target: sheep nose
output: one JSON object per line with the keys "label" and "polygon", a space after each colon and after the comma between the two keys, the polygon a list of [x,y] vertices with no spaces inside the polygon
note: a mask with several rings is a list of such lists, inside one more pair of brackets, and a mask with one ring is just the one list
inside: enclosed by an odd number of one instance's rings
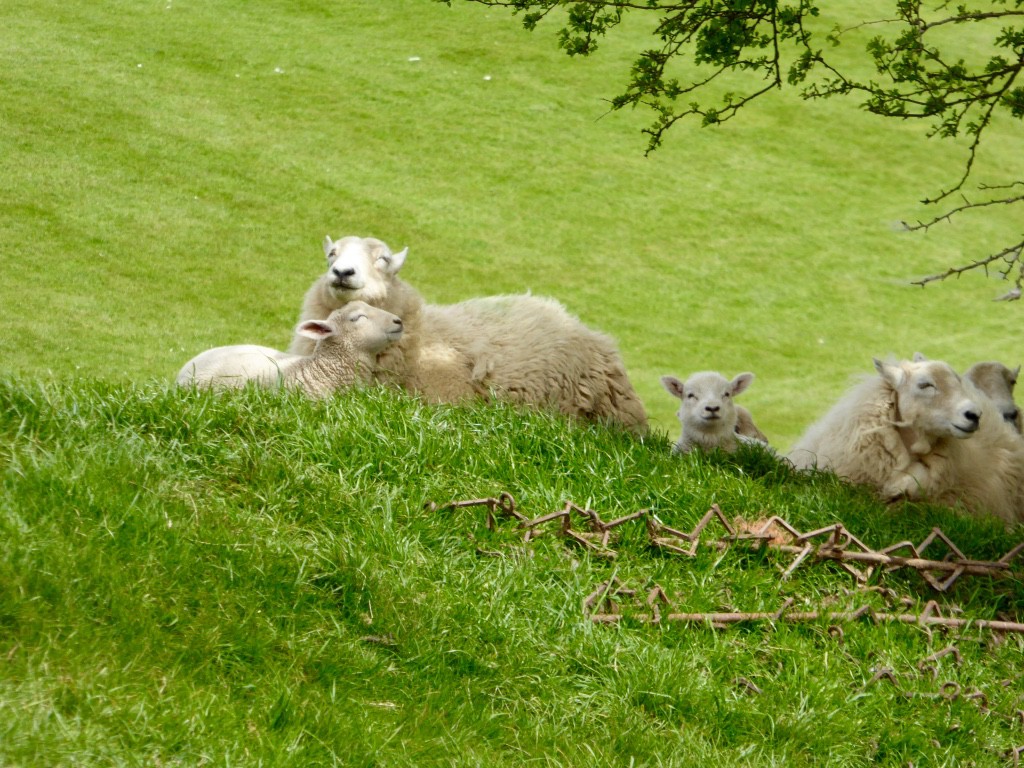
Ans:
{"label": "sheep nose", "polygon": [[710,406],[705,406],[705,410],[710,413],[714,414],[719,412],[720,410],[720,406],[714,406],[708,405]]}
{"label": "sheep nose", "polygon": [[968,410],[964,412],[964,416],[967,420],[976,425],[979,424],[981,416],[978,412],[972,410]]}
{"label": "sheep nose", "polygon": [[399,328],[403,328],[403,323],[401,319],[396,317],[393,324]]}
{"label": "sheep nose", "polygon": [[1004,413],[1004,419],[1009,422],[1013,422],[1015,423],[1019,415],[1019,410],[1015,409]]}
{"label": "sheep nose", "polygon": [[338,269],[336,268],[331,271],[337,281],[344,281],[354,276],[355,274],[355,268]]}

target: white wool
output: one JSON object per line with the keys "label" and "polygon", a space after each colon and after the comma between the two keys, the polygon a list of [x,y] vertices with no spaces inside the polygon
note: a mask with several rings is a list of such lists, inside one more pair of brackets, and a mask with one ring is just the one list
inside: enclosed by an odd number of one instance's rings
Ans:
{"label": "white wool", "polygon": [[1024,519],[1024,444],[997,412],[990,399],[965,382],[945,363],[918,358],[897,363],[874,361],[878,376],[866,379],[847,393],[823,418],[809,428],[788,454],[796,467],[829,469],[850,481],[871,485],[885,501],[906,498],[953,504],[962,503],[971,513],[993,513],[1008,523]]}

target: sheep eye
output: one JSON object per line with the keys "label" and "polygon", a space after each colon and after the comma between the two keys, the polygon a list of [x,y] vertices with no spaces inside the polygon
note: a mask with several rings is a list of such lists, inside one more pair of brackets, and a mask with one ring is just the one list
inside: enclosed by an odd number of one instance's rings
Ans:
{"label": "sheep eye", "polygon": [[918,384],[918,389],[921,390],[935,389],[935,383],[925,381]]}
{"label": "sheep eye", "polygon": [[352,316],[350,319],[351,322],[356,322],[367,317],[367,315],[363,314],[359,314]]}
{"label": "sheep eye", "polygon": [[695,393],[690,393],[686,396],[688,400],[697,400],[697,397]]}

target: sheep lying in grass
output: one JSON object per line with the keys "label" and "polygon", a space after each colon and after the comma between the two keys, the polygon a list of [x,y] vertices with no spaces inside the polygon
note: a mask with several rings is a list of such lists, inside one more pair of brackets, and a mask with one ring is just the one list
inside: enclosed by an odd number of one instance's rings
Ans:
{"label": "sheep lying in grass", "polygon": [[[646,413],[625,372],[623,361],[612,339],[585,326],[556,301],[527,295],[478,298],[451,305],[426,305],[417,292],[397,276],[408,251],[393,254],[379,239],[347,237],[333,242],[329,236],[323,241],[329,269],[307,292],[301,315],[302,320],[319,318],[339,304],[356,298],[402,316],[407,331],[402,341],[380,357],[375,379],[398,385],[433,402],[457,402],[475,398],[494,397],[519,404],[551,408],[571,416],[618,423],[642,434],[647,428]],[[308,343],[296,336],[290,351],[301,351]]]}
{"label": "sheep lying in grass", "polygon": [[251,382],[264,387],[286,386],[300,388],[310,396],[320,398],[359,383],[370,383],[379,353],[402,338],[404,324],[397,316],[357,300],[334,311],[324,320],[311,320],[300,323],[295,332],[314,343],[309,355],[296,355],[257,345],[235,345],[213,348],[198,355],[183,366],[176,378],[177,385],[219,389],[240,388]]}
{"label": "sheep lying in grass", "polygon": [[1014,399],[1013,392],[1020,370],[1020,366],[1012,370],[1001,363],[994,361],[976,363],[963,375],[965,379],[991,399],[1003,418],[1015,428],[1018,433],[1022,433],[1022,415]]}
{"label": "sheep lying in grass", "polygon": [[919,357],[897,363],[874,361],[878,376],[868,378],[855,387],[799,439],[788,456],[796,467],[830,469],[847,480],[872,486],[885,501],[903,498],[964,505],[971,513],[993,513],[1009,524],[1024,519],[1024,444],[1002,418],[982,418],[987,411],[996,412],[988,397],[965,383],[948,364]]}
{"label": "sheep lying in grass", "polygon": [[[662,384],[669,393],[681,400],[681,406],[677,414],[682,426],[682,434],[672,450],[685,454],[696,447],[706,450],[721,449],[733,453],[741,442],[768,442],[758,437],[745,435],[740,432],[740,407],[735,405],[734,398],[748,388],[754,377],[753,373],[741,373],[730,381],[717,372],[706,371],[693,374],[684,382],[673,376],[668,375],[660,377]],[[745,429],[761,434],[754,425],[749,413],[745,411]]]}

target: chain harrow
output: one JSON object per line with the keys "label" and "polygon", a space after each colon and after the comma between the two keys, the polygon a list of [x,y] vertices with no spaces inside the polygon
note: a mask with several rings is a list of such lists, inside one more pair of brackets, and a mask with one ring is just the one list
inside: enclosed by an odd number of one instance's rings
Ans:
{"label": "chain harrow", "polygon": [[[774,516],[739,529],[730,522],[717,504],[713,504],[690,532],[681,531],[665,525],[653,512],[645,509],[605,522],[597,512],[567,501],[561,510],[530,519],[519,512],[510,493],[503,492],[498,497],[451,502],[441,507],[429,502],[426,507],[433,510],[448,510],[479,506],[487,507],[486,526],[491,531],[497,530],[497,516],[514,519],[523,533],[523,541],[528,542],[550,532],[561,536],[603,558],[614,559],[618,554],[611,546],[615,528],[636,521],[643,521],[650,546],[664,552],[693,558],[701,545],[722,550],[735,545],[744,545],[756,550],[762,547],[794,556],[782,573],[785,579],[806,561],[835,563],[861,584],[867,583],[876,571],[884,573],[906,568],[916,570],[935,591],[946,593],[962,575],[1004,576],[1010,574],[1014,561],[1024,550],[1023,541],[997,560],[976,560],[967,557],[940,528],[936,528],[919,544],[903,541],[878,549],[870,548],[839,523],[802,533],[782,517]],[[935,558],[925,558],[925,551],[935,552],[941,547],[944,551]],[[710,531],[712,526],[723,530],[716,538]]]}

